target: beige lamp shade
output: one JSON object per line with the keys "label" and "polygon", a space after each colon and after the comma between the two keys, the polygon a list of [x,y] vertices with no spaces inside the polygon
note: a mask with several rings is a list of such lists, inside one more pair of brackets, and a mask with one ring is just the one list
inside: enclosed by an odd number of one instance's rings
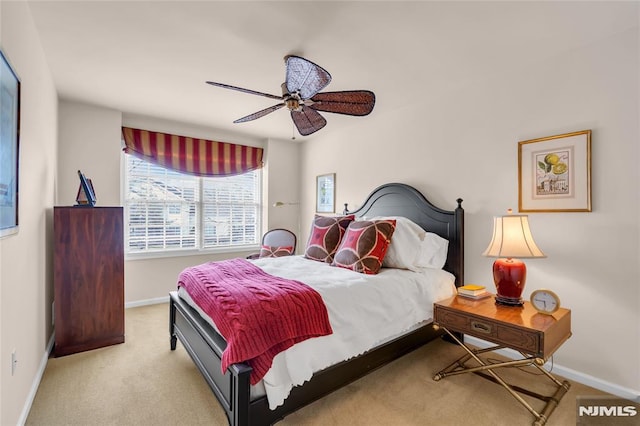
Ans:
{"label": "beige lamp shade", "polygon": [[507,216],[494,217],[494,226],[492,239],[483,255],[490,257],[515,258],[543,258],[547,256],[537,247],[532,236],[527,215],[505,215]]}

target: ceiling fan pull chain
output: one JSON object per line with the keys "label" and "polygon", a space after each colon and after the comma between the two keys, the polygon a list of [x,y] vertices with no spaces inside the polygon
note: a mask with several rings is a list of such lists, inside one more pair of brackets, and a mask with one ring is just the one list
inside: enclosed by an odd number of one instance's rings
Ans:
{"label": "ceiling fan pull chain", "polygon": [[295,136],[295,126],[293,122],[292,123],[292,138],[290,139],[294,140],[296,139]]}

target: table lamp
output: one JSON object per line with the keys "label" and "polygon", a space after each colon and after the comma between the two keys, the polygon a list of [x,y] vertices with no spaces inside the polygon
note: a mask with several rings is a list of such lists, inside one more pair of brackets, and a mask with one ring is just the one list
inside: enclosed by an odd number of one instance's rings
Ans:
{"label": "table lamp", "polygon": [[526,266],[519,258],[542,258],[547,256],[537,247],[534,241],[529,226],[527,215],[513,215],[510,208],[507,216],[494,217],[494,227],[492,239],[483,255],[490,257],[497,257],[493,265],[493,276],[497,292],[496,302],[500,304],[518,306],[524,304],[521,295],[525,287],[526,275]]}

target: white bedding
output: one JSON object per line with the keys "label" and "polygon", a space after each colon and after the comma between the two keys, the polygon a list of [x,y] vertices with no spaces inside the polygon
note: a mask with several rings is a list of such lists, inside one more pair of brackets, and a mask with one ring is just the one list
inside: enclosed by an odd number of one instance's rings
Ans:
{"label": "white bedding", "polygon": [[254,259],[255,264],[269,274],[300,281],[314,288],[322,297],[327,308],[333,334],[306,340],[297,344],[276,356],[271,367],[262,380],[271,410],[283,403],[294,386],[300,385],[311,378],[312,374],[334,364],[355,357],[433,317],[433,302],[452,296],[455,292],[453,275],[443,270],[429,269],[419,272],[399,269],[383,268],[378,275],[366,275],[297,256],[288,257]]}

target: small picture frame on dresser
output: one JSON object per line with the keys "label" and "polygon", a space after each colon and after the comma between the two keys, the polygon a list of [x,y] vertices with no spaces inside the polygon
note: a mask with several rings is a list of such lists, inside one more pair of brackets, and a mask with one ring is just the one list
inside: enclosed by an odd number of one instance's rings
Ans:
{"label": "small picture frame on dresser", "polygon": [[96,203],[96,199],[95,194],[91,180],[87,178],[79,169],[78,174],[80,180],[80,184],[78,190],[76,198],[76,206],[87,207],[93,207]]}

